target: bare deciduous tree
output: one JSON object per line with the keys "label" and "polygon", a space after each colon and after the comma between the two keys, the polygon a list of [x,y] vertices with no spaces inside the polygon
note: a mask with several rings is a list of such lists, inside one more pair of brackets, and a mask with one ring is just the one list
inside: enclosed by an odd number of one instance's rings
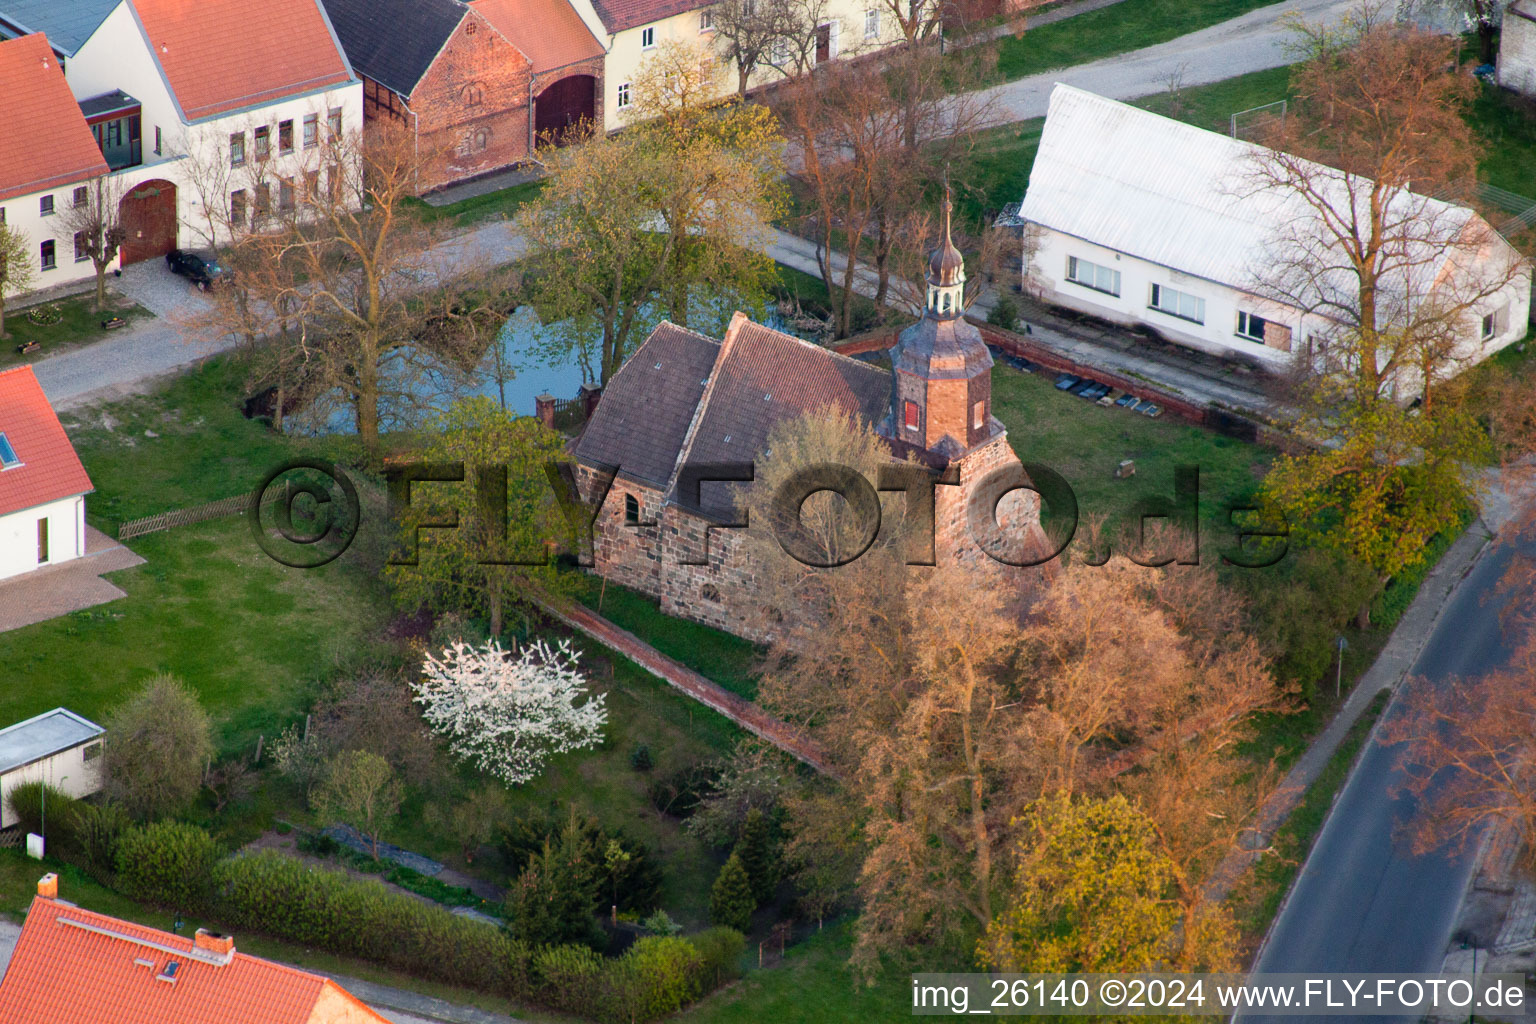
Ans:
{"label": "bare deciduous tree", "polygon": [[91,260],[95,273],[95,288],[93,298],[93,311],[100,313],[105,300],[106,275],[110,266],[117,257],[125,236],[120,217],[120,203],[126,192],[123,178],[115,175],[102,175],[79,187],[85,190],[84,201],[72,201],[63,211],[62,221],[66,229],[73,237],[77,254],[84,253]]}
{"label": "bare deciduous tree", "polygon": [[1474,680],[1454,679],[1440,684],[1417,678],[1410,683],[1403,712],[1382,726],[1381,743],[1404,745],[1403,763],[1407,779],[1402,788],[1423,802],[1410,827],[1415,851],[1424,852],[1441,847],[1464,848],[1478,839],[1489,826],[1508,821],[1523,841],[1528,859],[1536,855],[1536,692],[1536,648],[1527,641],[1507,669]]}

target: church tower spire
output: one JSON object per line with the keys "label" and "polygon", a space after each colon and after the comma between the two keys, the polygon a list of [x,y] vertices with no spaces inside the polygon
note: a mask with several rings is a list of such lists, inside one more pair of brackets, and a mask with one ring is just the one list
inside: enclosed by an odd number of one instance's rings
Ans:
{"label": "church tower spire", "polygon": [[946,172],[945,195],[942,211],[942,242],[930,255],[927,278],[927,297],[925,315],[947,318],[959,317],[963,312],[964,288],[966,279],[963,256],[952,242],[951,221],[953,208],[951,191]]}
{"label": "church tower spire", "polygon": [[963,256],[952,241],[952,197],[946,176],[940,245],[929,255],[926,298],[922,319],[902,331],[891,353],[893,371],[890,409],[880,431],[899,444],[922,449],[942,462],[960,458],[1004,432],[990,410],[990,373],[993,360],[977,328],[964,318],[965,270]]}

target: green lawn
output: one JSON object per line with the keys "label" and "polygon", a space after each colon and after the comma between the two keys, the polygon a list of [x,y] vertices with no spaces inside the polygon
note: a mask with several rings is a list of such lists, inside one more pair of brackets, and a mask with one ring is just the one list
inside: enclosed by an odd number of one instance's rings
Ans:
{"label": "green lawn", "polygon": [[621,627],[633,633],[665,654],[684,664],[727,689],[749,700],[756,698],[755,668],[761,652],[749,642],[732,634],[697,623],[664,615],[655,600],[614,583],[605,585],[596,577],[585,575],[579,577],[577,599]]}
{"label": "green lawn", "polygon": [[1479,167],[1479,177],[1485,182],[1536,200],[1536,111],[1528,101],[1524,101],[1492,85],[1484,85],[1472,111],[1471,122],[1487,149]]}
{"label": "green lawn", "polygon": [[220,745],[228,750],[254,743],[260,733],[269,738],[302,715],[316,682],[356,656],[389,619],[388,601],[376,576],[352,552],[326,567],[309,570],[290,569],[271,560],[255,545],[242,516],[147,535],[129,544],[148,562],[108,577],[128,594],[118,601],[0,634],[0,664],[4,664],[6,685],[0,688],[0,722],[14,722],[61,704],[96,721],[155,672],[172,672],[194,689],[215,721]]}
{"label": "green lawn", "polygon": [[1089,62],[1164,42],[1236,17],[1269,4],[1273,0],[1124,0],[1108,7],[1025,31],[1021,36],[1004,37],[998,44],[997,79],[1007,81],[1045,71]]}
{"label": "green lawn", "polygon": [[[905,972],[887,971],[870,987],[857,981],[847,966],[852,944],[852,927],[834,924],[787,950],[782,965],[763,971],[751,970],[746,977],[672,1018],[682,1024],[754,1024],[771,1021],[775,1024],[820,1024],[909,1020],[912,1015],[909,977]],[[944,970],[944,965],[932,965],[933,970]]]}
{"label": "green lawn", "polygon": [[[14,303],[8,303],[5,318],[5,337],[0,344],[0,369],[33,362],[80,344],[103,339],[111,333],[101,327],[102,320],[114,315],[132,322],[154,317],[152,313],[133,302],[109,291],[102,311],[98,313],[92,310],[93,294],[79,295],[21,308],[13,308]],[[24,355],[18,352],[18,346],[31,342],[41,343],[42,349]],[[51,319],[56,311],[58,322],[38,324],[29,319],[29,312]]]}
{"label": "green lawn", "polygon": [[275,434],[263,422],[246,419],[241,412],[247,372],[241,360],[230,356],[215,359],[196,371],[176,377],[161,390],[61,418],[97,490],[86,502],[90,520],[111,534],[121,521],[251,492],[271,468],[302,455],[342,456],[354,446],[350,439],[308,439]]}
{"label": "green lawn", "polygon": [[410,205],[422,212],[429,221],[450,222],[456,226],[465,227],[488,221],[512,217],[526,203],[538,195],[545,185],[541,180],[528,182],[442,206],[434,206],[421,200],[413,200]]}
{"label": "green lawn", "polygon": [[[1215,433],[1167,415],[1154,420],[1113,407],[1106,408],[1054,389],[1055,373],[1026,374],[1000,365],[992,374],[993,411],[1009,430],[1009,439],[1022,461],[1043,464],[1063,476],[1077,495],[1079,522],[1102,516],[1111,528],[1133,525],[1132,513],[1142,501],[1160,497],[1173,500],[1175,466],[1199,467],[1202,559],[1215,559],[1235,542],[1226,509],[1252,496],[1272,456],[1264,448]],[[1113,472],[1123,458],[1136,461],[1135,476],[1116,480]]]}

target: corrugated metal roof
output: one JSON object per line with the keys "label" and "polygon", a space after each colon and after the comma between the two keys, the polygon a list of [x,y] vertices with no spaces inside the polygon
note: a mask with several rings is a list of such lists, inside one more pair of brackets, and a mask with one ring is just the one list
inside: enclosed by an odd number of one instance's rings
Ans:
{"label": "corrugated metal roof", "polygon": [[[1020,212],[1023,219],[1144,260],[1239,289],[1254,289],[1263,268],[1273,265],[1278,251],[1308,235],[1313,244],[1323,239],[1315,210],[1293,190],[1259,186],[1252,175],[1262,147],[1177,121],[1059,83],[1052,92],[1044,131]],[[1446,228],[1458,231],[1476,216],[1469,210],[1400,190],[1393,198],[1393,219],[1446,217]],[[1446,260],[1443,252],[1392,253],[1395,265],[1430,280]],[[1336,195],[1327,205],[1341,211],[1349,206],[1342,172],[1318,166],[1318,181]],[[1346,294],[1350,288],[1347,271],[1339,271],[1331,285]],[[1357,178],[1355,197],[1364,198]]]}
{"label": "corrugated metal roof", "polygon": [[64,708],[58,708],[0,730],[0,774],[32,763],[40,759],[72,748],[103,734],[104,728]]}

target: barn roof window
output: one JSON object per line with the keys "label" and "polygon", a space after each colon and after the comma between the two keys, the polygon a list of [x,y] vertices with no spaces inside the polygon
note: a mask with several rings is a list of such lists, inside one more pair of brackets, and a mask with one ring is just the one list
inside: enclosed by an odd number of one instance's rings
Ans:
{"label": "barn roof window", "polygon": [[0,469],[7,469],[21,465],[21,461],[5,433],[0,432]]}

